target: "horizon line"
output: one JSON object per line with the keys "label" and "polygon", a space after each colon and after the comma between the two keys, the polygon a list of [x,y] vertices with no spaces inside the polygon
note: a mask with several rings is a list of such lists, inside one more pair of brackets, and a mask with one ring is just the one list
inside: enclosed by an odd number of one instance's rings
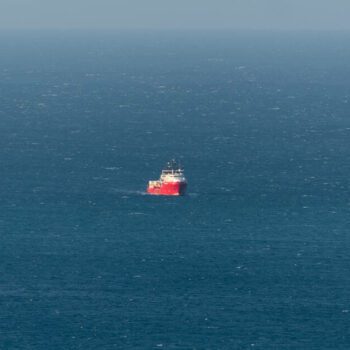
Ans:
{"label": "horizon line", "polygon": [[189,27],[185,28],[171,27],[164,28],[158,27],[139,27],[135,28],[127,27],[100,27],[96,28],[80,27],[71,27],[67,28],[55,27],[44,27],[40,28],[32,27],[24,27],[18,28],[8,27],[0,28],[0,32],[21,32],[25,31],[36,32],[146,32],[217,32],[255,32],[253,33],[280,32],[284,33],[288,32],[297,33],[305,32],[316,33],[332,32],[350,33],[350,28],[345,29],[333,28],[245,28],[201,27]]}

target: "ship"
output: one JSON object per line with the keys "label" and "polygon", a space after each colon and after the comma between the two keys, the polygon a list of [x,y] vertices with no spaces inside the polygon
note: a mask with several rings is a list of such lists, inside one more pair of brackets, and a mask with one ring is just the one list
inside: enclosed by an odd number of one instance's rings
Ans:
{"label": "ship", "polygon": [[177,162],[175,160],[171,160],[162,171],[159,180],[149,181],[147,189],[147,193],[154,195],[158,195],[179,196],[184,195],[187,187],[187,181],[184,175],[184,170],[182,166]]}

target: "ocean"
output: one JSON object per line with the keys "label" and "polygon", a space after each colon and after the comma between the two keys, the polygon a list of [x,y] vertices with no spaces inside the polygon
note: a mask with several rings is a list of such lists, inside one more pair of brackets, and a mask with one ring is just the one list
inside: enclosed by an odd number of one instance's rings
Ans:
{"label": "ocean", "polygon": [[[201,350],[234,349],[350,349],[350,202],[349,198],[350,146],[350,59],[349,34],[338,32],[291,33],[221,32],[61,32],[3,32],[0,36],[0,260],[0,349],[126,349],[196,349]],[[173,157],[179,159],[184,166],[189,185],[185,196],[176,198],[146,195],[147,180],[157,179],[164,164]]]}

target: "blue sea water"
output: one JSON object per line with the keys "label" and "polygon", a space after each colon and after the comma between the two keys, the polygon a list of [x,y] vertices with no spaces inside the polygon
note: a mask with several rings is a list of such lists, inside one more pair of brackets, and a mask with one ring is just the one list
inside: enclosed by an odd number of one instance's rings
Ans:
{"label": "blue sea water", "polygon": [[[350,203],[349,196],[350,146],[350,58],[349,33],[151,33],[38,33],[12,33],[0,34],[0,260],[0,349],[309,349],[350,349]],[[147,181],[158,177],[163,164],[175,156],[184,164],[189,184],[187,196],[175,198],[148,196],[145,191]]]}

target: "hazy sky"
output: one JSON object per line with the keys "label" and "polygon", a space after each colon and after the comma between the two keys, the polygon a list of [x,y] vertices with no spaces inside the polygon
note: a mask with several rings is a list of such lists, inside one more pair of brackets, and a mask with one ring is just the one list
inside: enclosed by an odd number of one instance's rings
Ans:
{"label": "hazy sky", "polygon": [[20,29],[24,28],[39,29],[59,28],[64,29],[76,28],[89,29],[136,29],[140,28],[161,29],[183,28],[204,29],[276,29],[297,30],[301,29],[322,30],[350,30],[350,0],[0,0],[0,29]]}

